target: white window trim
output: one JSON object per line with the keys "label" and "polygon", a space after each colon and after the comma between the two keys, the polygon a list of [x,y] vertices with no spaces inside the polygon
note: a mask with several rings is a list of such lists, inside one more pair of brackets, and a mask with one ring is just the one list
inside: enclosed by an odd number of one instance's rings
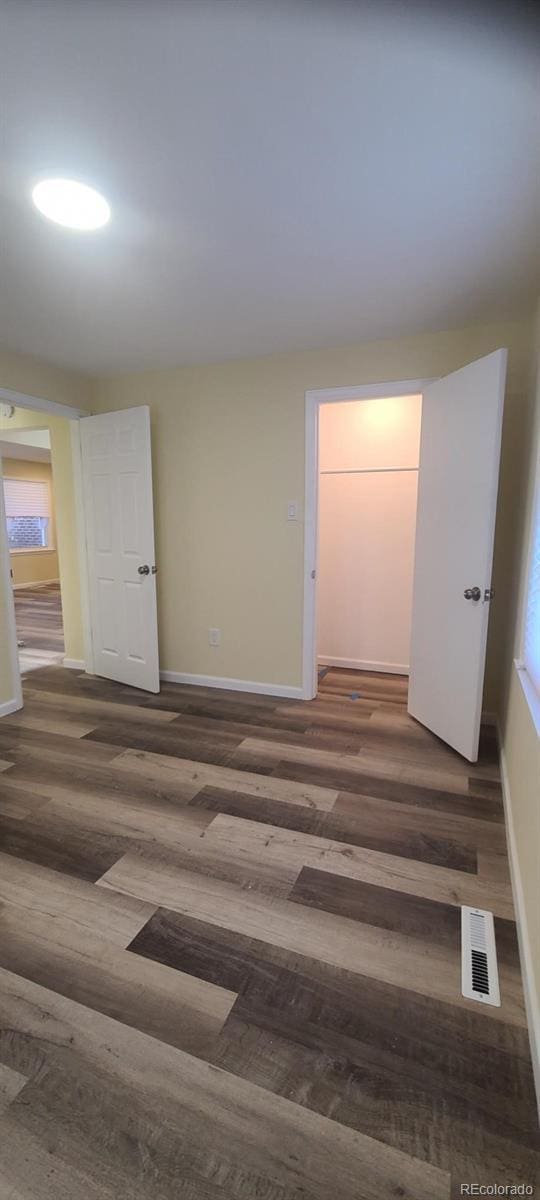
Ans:
{"label": "white window trim", "polygon": [[535,474],[530,521],[529,539],[525,585],[521,616],[520,645],[520,657],[514,660],[514,666],[517,672],[531,715],[537,734],[540,739],[540,695],[527,669],[524,659],[525,634],[528,611],[529,587],[531,577],[536,528],[536,521],[540,503],[540,438],[536,457]]}
{"label": "white window trim", "polygon": [[9,547],[9,551],[10,555],[41,554],[52,554],[56,553],[56,548],[53,546],[41,547],[38,546],[34,547]]}
{"label": "white window trim", "polygon": [[540,739],[540,698],[532,681],[526,667],[521,659],[515,659],[514,663],[531,715],[538,736]]}

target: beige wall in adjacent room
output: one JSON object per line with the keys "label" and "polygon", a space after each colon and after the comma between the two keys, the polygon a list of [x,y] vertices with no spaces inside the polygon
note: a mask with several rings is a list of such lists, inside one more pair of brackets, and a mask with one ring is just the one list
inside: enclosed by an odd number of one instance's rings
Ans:
{"label": "beige wall in adjacent room", "polygon": [[51,517],[49,532],[50,549],[15,551],[10,552],[10,565],[14,587],[26,584],[58,579],[58,567],[57,536],[52,481],[52,466],[46,462],[4,458],[2,460],[2,473],[4,478],[47,482],[51,499]]}
{"label": "beige wall in adjacent room", "polygon": [[[92,407],[98,411],[148,403],[152,417],[161,665],[168,670],[296,686],[301,685],[303,577],[303,523],[287,521],[287,501],[298,501],[302,513],[304,489],[304,398],[305,390],[443,375],[501,346],[509,347],[509,367],[500,494],[505,504],[510,498],[510,513],[502,511],[498,525],[495,581],[499,595],[492,616],[486,705],[494,708],[501,667],[497,646],[506,621],[507,561],[513,535],[511,506],[530,353],[531,321],[523,320],[505,324],[473,327],[404,339],[196,367],[122,375],[96,382]],[[223,641],[217,648],[208,645],[208,627],[220,627]]]}
{"label": "beige wall in adjacent room", "polygon": [[540,741],[514,662],[521,654],[523,616],[527,589],[536,465],[540,451],[540,309],[539,305],[532,349],[528,403],[524,411],[523,433],[520,442],[520,469],[515,478],[515,501],[513,511],[513,557],[508,560],[513,587],[507,633],[503,683],[500,706],[501,744],[510,812],[511,839],[522,898],[521,927],[527,941],[530,958],[529,990],[530,1022],[536,1022],[536,1048],[537,1086],[540,1090]]}
{"label": "beige wall in adjacent room", "polygon": [[[58,541],[59,569],[67,578],[62,580],[62,593],[67,657],[83,658],[77,554],[75,527],[70,431],[69,422],[57,417],[44,417],[44,413],[19,410],[9,424],[10,428],[46,427],[50,429]],[[38,360],[0,349],[0,386],[82,409],[90,408],[90,383],[87,377],[58,369]],[[15,691],[6,636],[6,606],[11,603],[11,597],[0,580],[0,705],[12,701]],[[0,534],[5,539],[5,528]]]}

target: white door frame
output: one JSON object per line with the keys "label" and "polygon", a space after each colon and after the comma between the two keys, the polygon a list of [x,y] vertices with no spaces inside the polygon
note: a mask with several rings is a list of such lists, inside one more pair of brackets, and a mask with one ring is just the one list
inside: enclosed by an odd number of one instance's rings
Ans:
{"label": "white door frame", "polygon": [[10,571],[10,562],[8,546],[3,487],[0,485],[0,583],[5,595],[8,650],[10,668],[13,685],[13,697],[0,705],[0,717],[8,714],[21,708],[23,704],[21,678],[19,666],[17,637],[13,590]]}
{"label": "white door frame", "polygon": [[305,493],[304,516],[304,595],[303,618],[302,687],[303,698],[307,700],[313,699],[317,692],[316,601],[318,561],[319,448],[319,407],[323,404],[339,403],[420,394],[436,378],[422,378],[326,389],[307,390],[305,394]]}
{"label": "white door frame", "polygon": [[[83,494],[79,420],[90,415],[89,411],[79,409],[44,398],[0,387],[0,401],[5,401],[13,406],[67,419],[70,425],[74,489],[76,530],[80,586],[81,620],[83,633],[84,661],[80,664],[68,659],[64,659],[64,665],[80,667],[93,674],[93,655],[89,609],[89,593]],[[4,515],[3,488],[0,490],[0,581],[5,588],[7,607],[8,637],[12,675],[14,683],[14,697],[0,711],[0,715],[21,708],[23,703],[19,664],[13,592],[11,584],[9,553]]]}

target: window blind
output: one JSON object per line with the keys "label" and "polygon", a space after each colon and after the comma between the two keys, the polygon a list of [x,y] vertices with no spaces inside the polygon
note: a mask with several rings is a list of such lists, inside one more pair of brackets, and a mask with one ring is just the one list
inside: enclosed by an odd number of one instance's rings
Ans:
{"label": "window blind", "polygon": [[523,663],[540,697],[540,455],[539,457],[537,472],[535,505],[533,516],[532,543],[531,548],[525,618],[523,657]]}
{"label": "window blind", "polygon": [[10,518],[23,517],[31,517],[50,518],[50,497],[48,484],[44,481],[36,481],[12,479],[4,479],[4,492],[6,517]]}

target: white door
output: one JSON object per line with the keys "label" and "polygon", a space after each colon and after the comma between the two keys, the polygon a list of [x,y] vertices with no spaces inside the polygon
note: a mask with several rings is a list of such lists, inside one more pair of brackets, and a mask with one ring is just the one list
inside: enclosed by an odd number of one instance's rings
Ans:
{"label": "white door", "polygon": [[149,408],[141,407],[83,418],[80,423],[89,582],[90,616],[96,674],[153,692],[159,692],[159,673]]}
{"label": "white door", "polygon": [[502,423],[507,351],[499,350],[426,387],[423,399],[409,687],[409,713],[472,762],[477,760],[482,703]]}

